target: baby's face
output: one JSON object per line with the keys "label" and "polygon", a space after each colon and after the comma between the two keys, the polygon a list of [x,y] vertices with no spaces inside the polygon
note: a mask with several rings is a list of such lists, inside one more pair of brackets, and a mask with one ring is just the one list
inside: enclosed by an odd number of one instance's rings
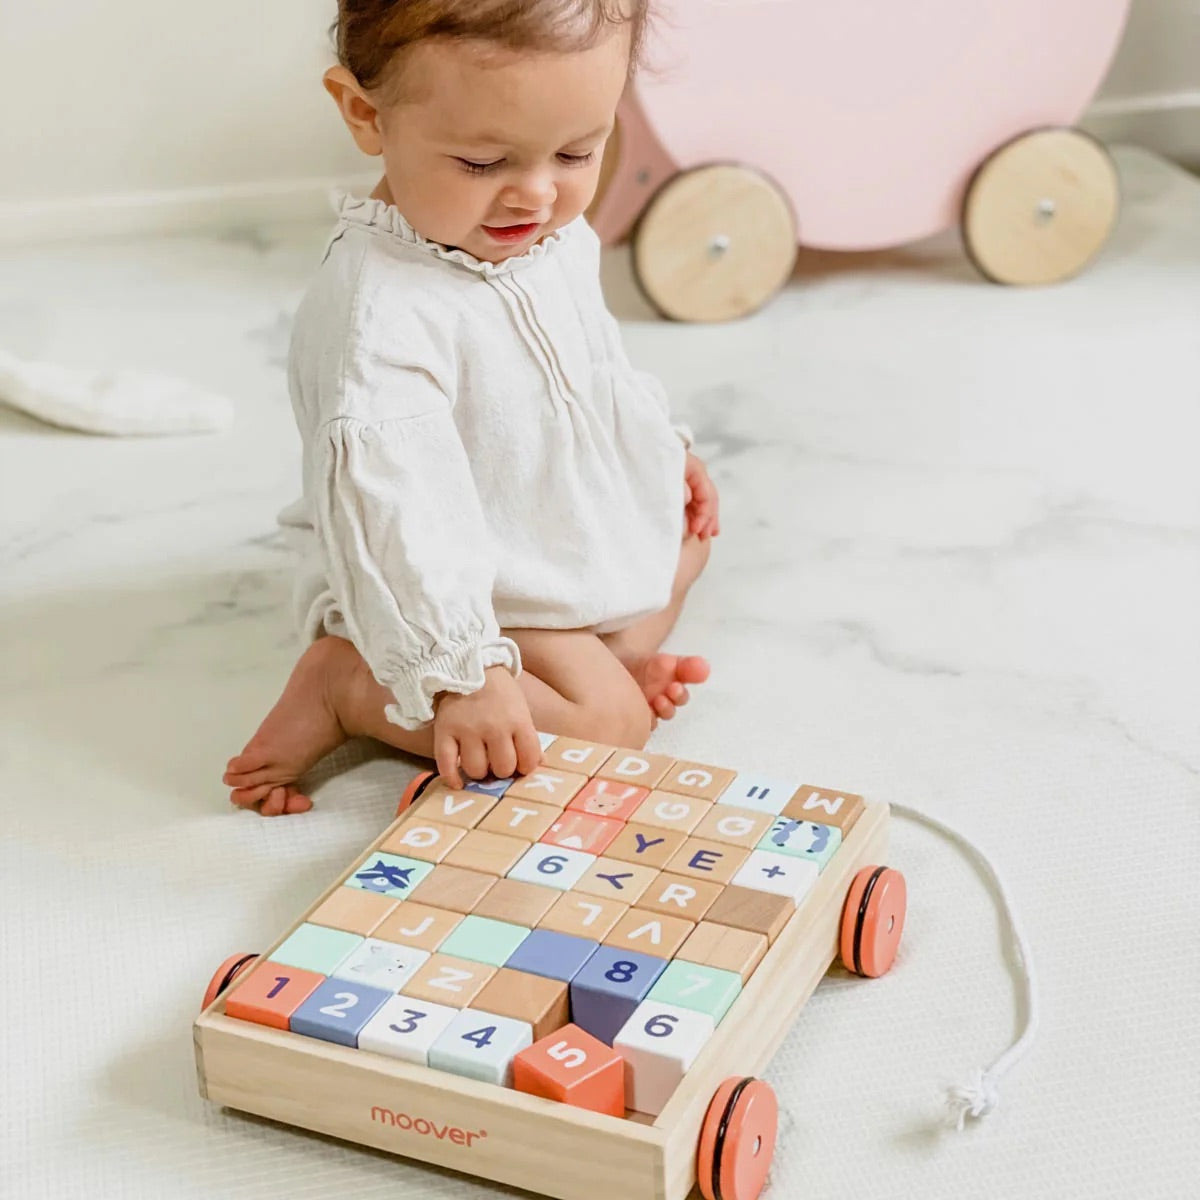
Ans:
{"label": "baby's face", "polygon": [[628,73],[628,33],[620,28],[590,50],[567,54],[518,54],[486,46],[431,41],[417,46],[403,65],[407,99],[378,113],[386,178],[393,202],[421,236],[466,251],[480,260],[497,262],[521,253],[583,213],[595,193],[603,150]]}

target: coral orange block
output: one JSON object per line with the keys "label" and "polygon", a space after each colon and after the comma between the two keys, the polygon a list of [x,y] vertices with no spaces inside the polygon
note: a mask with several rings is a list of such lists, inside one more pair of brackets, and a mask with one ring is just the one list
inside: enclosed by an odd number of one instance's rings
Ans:
{"label": "coral orange block", "polygon": [[287,966],[269,960],[258,965],[253,971],[238,982],[226,1001],[226,1015],[285,1030],[289,1029],[289,1018],[326,978],[323,974]]}
{"label": "coral orange block", "polygon": [[522,1051],[513,1059],[513,1087],[518,1090],[573,1106],[620,1117],[625,1114],[625,1064],[621,1055],[574,1024],[569,1024]]}

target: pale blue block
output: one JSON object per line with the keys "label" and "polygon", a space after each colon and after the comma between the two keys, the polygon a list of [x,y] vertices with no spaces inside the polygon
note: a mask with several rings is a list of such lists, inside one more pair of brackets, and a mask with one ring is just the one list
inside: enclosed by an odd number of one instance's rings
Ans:
{"label": "pale blue block", "polygon": [[289,1029],[293,1032],[351,1047],[356,1047],[359,1033],[381,1007],[392,998],[392,992],[340,979],[326,979],[289,1018]]}
{"label": "pale blue block", "polygon": [[349,886],[393,897],[406,898],[433,869],[434,864],[406,857],[379,852],[375,852],[367,856],[344,882]]}
{"label": "pale blue block", "polygon": [[502,797],[514,781],[513,777],[502,779],[497,779],[490,777],[484,780],[476,781],[472,780],[466,783],[464,790],[485,794],[498,798]]}
{"label": "pale blue block", "polygon": [[504,964],[508,968],[570,983],[599,947],[597,942],[550,930],[533,929]]}

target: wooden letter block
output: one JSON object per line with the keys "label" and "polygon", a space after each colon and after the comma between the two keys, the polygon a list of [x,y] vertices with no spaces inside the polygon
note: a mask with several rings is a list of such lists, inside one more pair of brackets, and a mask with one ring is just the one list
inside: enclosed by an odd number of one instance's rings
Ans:
{"label": "wooden letter block", "polygon": [[637,951],[647,955],[668,959],[674,955],[694,929],[695,923],[684,918],[635,908],[631,908],[617,923],[603,941],[607,946]]}
{"label": "wooden letter block", "polygon": [[535,1041],[563,1028],[569,1022],[569,993],[568,982],[502,967],[474,999],[473,1007],[481,1011],[524,1021],[532,1026]]}
{"label": "wooden letter block", "polygon": [[625,1064],[619,1054],[575,1025],[568,1025],[555,1033],[536,1042],[513,1059],[513,1087],[517,1090],[576,1107],[617,1117],[625,1116]]}
{"label": "wooden letter block", "polygon": [[658,786],[675,764],[675,760],[667,756],[649,754],[618,749],[597,773],[599,778],[630,784],[652,790]]}
{"label": "wooden letter block", "polygon": [[693,922],[699,922],[723,890],[723,885],[711,881],[674,875],[664,872],[658,876],[638,901],[638,909],[685,918]]}
{"label": "wooden letter block", "polygon": [[523,839],[472,828],[443,858],[444,864],[499,877],[504,876],[530,847],[532,843]]}
{"label": "wooden letter block", "polygon": [[767,951],[769,943],[766,935],[715,923],[709,920],[702,920],[675,956],[679,960],[709,966],[719,970],[736,972],[744,983],[749,978]]}
{"label": "wooden letter block", "polygon": [[469,914],[454,929],[441,948],[442,954],[499,967],[503,965],[522,942],[529,936],[530,929],[516,925]]}
{"label": "wooden letter block", "polygon": [[374,937],[430,952],[437,950],[456,925],[462,920],[462,913],[428,906],[413,899],[399,907],[372,932]]}
{"label": "wooden letter block", "polygon": [[693,832],[693,836],[704,839],[728,843],[748,849],[756,848],[761,840],[770,829],[774,819],[772,815],[748,810],[732,808],[722,801],[709,811]]}
{"label": "wooden letter block", "polygon": [[412,813],[423,820],[434,820],[468,829],[474,828],[497,803],[497,798],[484,793],[466,790],[454,790],[441,783],[435,783],[422,795]]}
{"label": "wooden letter block", "polygon": [[637,824],[627,824],[606,851],[606,857],[659,869],[663,867],[688,838],[685,832]]}
{"label": "wooden letter block", "polygon": [[461,959],[439,953],[433,955],[407,983],[404,994],[419,1000],[430,1001],[454,1008],[466,1008],[496,972],[496,968],[492,965]]}
{"label": "wooden letter block", "polygon": [[458,1009],[401,994],[393,997],[372,1017],[359,1033],[358,1045],[360,1049],[427,1066],[429,1050],[438,1037],[458,1015]]}
{"label": "wooden letter block", "polygon": [[615,946],[601,945],[570,983],[572,1020],[591,1035],[609,1045],[646,996],[666,965],[666,960]]}
{"label": "wooden letter block", "polygon": [[658,785],[660,790],[676,794],[697,797],[713,801],[717,799],[736,777],[736,772],[724,768],[692,762],[676,762]]}
{"label": "wooden letter block", "polygon": [[711,842],[691,836],[668,863],[666,870],[675,874],[722,883],[730,882],[751,852],[727,842]]}
{"label": "wooden letter block", "polygon": [[538,928],[598,941],[605,936],[628,909],[628,905],[619,902],[572,891],[568,891],[559,897],[537,924]]}
{"label": "wooden letter block", "polygon": [[603,767],[613,753],[614,747],[562,737],[558,737],[552,745],[544,752],[542,767],[568,771],[592,777]]}
{"label": "wooden letter block", "polygon": [[507,799],[531,800],[560,808],[564,807],[588,783],[588,776],[576,773],[549,769],[544,763],[541,768],[524,777],[518,778],[506,794]]}
{"label": "wooden letter block", "polygon": [[755,811],[769,815],[778,815],[795,793],[796,785],[745,773],[739,773],[720,798],[719,803],[724,806],[732,806]]}
{"label": "wooden letter block", "polygon": [[648,1002],[658,1001],[703,1013],[712,1019],[714,1026],[719,1024],[741,991],[742,979],[737,972],[721,970],[684,961],[672,961],[666,968],[647,997]]}
{"label": "wooden letter block", "polygon": [[345,885],[378,894],[404,899],[433,871],[433,864],[408,857],[373,851],[344,881]]}
{"label": "wooden letter block", "polygon": [[622,822],[567,808],[540,839],[543,844],[560,846],[589,853],[596,856],[600,856],[622,830]]}
{"label": "wooden letter block", "polygon": [[539,839],[561,815],[561,810],[556,806],[517,798],[507,797],[481,820],[477,828],[482,831],[522,838],[531,844]]}
{"label": "wooden letter block", "polygon": [[851,793],[840,793],[811,785],[802,785],[783,809],[783,815],[799,820],[811,821],[840,828],[844,837],[850,830],[863,810],[864,802],[861,796]]}
{"label": "wooden letter block", "polygon": [[737,886],[774,893],[790,898],[793,903],[798,904],[819,878],[820,870],[816,864],[801,858],[787,856],[756,849],[749,856],[734,876],[732,882]]}
{"label": "wooden letter block", "polygon": [[634,904],[648,888],[659,872],[654,868],[603,857],[595,860],[576,882],[573,890],[591,896],[617,900],[626,904]]}
{"label": "wooden letter block", "polygon": [[572,800],[567,808],[597,816],[601,816],[622,822],[627,821],[640,804],[649,794],[648,788],[602,779],[592,779]]}
{"label": "wooden letter block", "polygon": [[467,833],[463,827],[417,818],[411,818],[397,827],[383,842],[380,848],[387,852],[433,863],[441,862],[448,852]]}
{"label": "wooden letter block", "polygon": [[646,798],[634,813],[633,822],[639,825],[673,830],[687,834],[695,828],[712,807],[711,802],[698,798],[672,794],[661,791],[654,791]]}
{"label": "wooden letter block", "polygon": [[532,1044],[532,1028],[528,1023],[481,1011],[472,1007],[462,1011],[433,1044],[429,1052],[429,1067],[502,1086],[510,1086],[512,1078],[512,1061],[516,1054]]}
{"label": "wooden letter block", "polygon": [[711,1018],[702,1013],[649,999],[635,1010],[613,1039],[612,1046],[625,1060],[627,1105],[635,1111],[657,1116],[663,1109],[713,1033],[714,1025]]}
{"label": "wooden letter block", "polygon": [[777,818],[772,828],[762,839],[758,848],[770,852],[798,857],[815,863],[821,871],[840,847],[843,834],[838,827],[797,820],[785,816]]}
{"label": "wooden letter block", "polygon": [[334,977],[368,985],[396,994],[430,957],[430,952],[374,938],[368,938],[339,964],[333,973]]}
{"label": "wooden letter block", "polygon": [[[425,905],[465,914],[470,912],[496,882],[496,877],[478,872],[448,865],[443,863],[436,866],[426,879],[414,891],[413,898]],[[376,936],[383,936],[377,929]]]}
{"label": "wooden letter block", "polygon": [[290,1017],[300,1006],[325,980],[324,975],[268,960],[257,965],[237,982],[227,997],[224,1010],[228,1016],[284,1030],[288,1030]]}
{"label": "wooden letter block", "polygon": [[597,861],[596,856],[575,850],[538,843],[530,848],[508,873],[510,878],[563,891],[570,889]]}
{"label": "wooden letter block", "polygon": [[509,878],[498,880],[473,911],[473,915],[492,919],[530,928],[536,926],[560,896],[557,890]]}
{"label": "wooden letter block", "polygon": [[707,921],[765,935],[772,944],[795,911],[795,904],[787,897],[735,886],[725,888],[706,915]]}
{"label": "wooden letter block", "polygon": [[398,899],[344,886],[337,889],[306,918],[311,923],[343,930],[365,936],[371,933],[398,905]]}

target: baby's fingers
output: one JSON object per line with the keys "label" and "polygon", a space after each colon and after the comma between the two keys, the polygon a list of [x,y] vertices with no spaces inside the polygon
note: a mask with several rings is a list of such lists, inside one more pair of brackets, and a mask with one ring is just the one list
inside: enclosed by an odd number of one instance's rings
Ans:
{"label": "baby's fingers", "polygon": [[474,780],[484,779],[488,773],[488,750],[484,741],[476,735],[466,738],[460,739],[459,750],[460,761],[463,774]]}
{"label": "baby's fingers", "polygon": [[528,774],[534,771],[540,764],[542,757],[541,743],[537,733],[531,725],[525,725],[517,731],[515,738],[517,754],[517,769],[522,774]]}
{"label": "baby's fingers", "polygon": [[517,765],[517,752],[511,734],[490,738],[487,743],[487,755],[492,774],[498,779],[505,779],[510,777],[515,773]]}
{"label": "baby's fingers", "polygon": [[444,735],[436,740],[435,753],[438,771],[441,776],[452,788],[459,789],[464,785],[458,768],[459,750],[458,741],[453,737]]}

